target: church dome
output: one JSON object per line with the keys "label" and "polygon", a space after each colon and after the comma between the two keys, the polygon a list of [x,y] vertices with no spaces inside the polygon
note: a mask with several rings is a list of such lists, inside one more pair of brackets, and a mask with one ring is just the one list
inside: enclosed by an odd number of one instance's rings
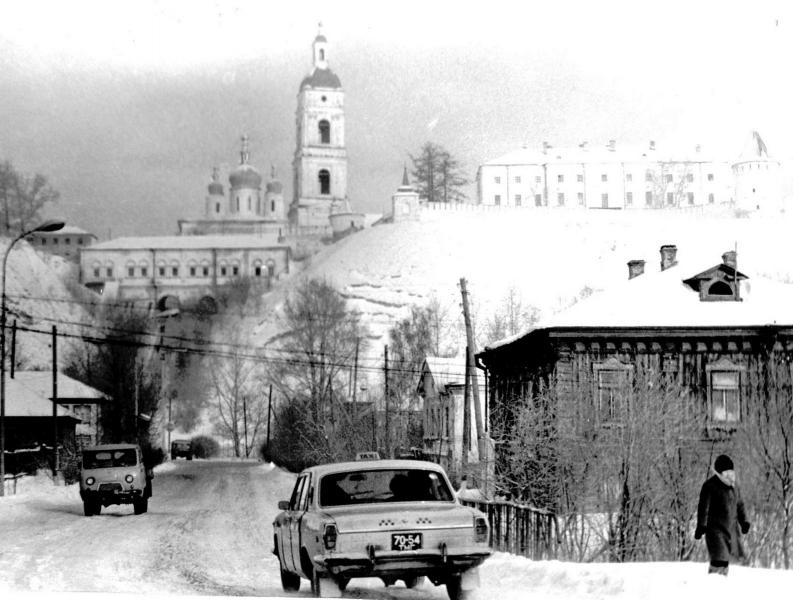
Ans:
{"label": "church dome", "polygon": [[266,191],[274,193],[282,193],[283,189],[283,184],[278,180],[270,180],[266,185]]}
{"label": "church dome", "polygon": [[246,188],[261,189],[262,177],[254,167],[248,164],[240,164],[229,176],[229,182],[232,188],[236,189],[241,188]]}
{"label": "church dome", "polygon": [[320,68],[316,67],[311,74],[303,79],[300,86],[301,90],[307,87],[316,88],[325,88],[338,89],[342,88],[340,80],[337,75],[327,68]]}
{"label": "church dome", "polygon": [[217,167],[214,167],[213,169],[211,182],[208,185],[208,193],[211,195],[224,195],[224,189],[222,184],[219,180],[219,171]]}

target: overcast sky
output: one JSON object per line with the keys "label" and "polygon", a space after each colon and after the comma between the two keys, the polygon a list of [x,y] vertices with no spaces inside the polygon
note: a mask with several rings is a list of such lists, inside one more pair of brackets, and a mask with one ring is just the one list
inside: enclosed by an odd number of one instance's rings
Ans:
{"label": "overcast sky", "polygon": [[542,2],[363,2],[215,2],[207,0],[169,2],[27,1],[4,6],[0,29],[0,159],[11,160],[20,170],[45,173],[63,197],[52,211],[101,237],[175,232],[177,218],[200,218],[212,165],[227,169],[236,165],[241,134],[251,138],[251,161],[265,175],[273,164],[284,183],[287,202],[291,200],[291,162],[295,147],[295,108],[299,83],[311,69],[311,44],[321,20],[330,45],[329,62],[345,90],[350,201],[357,210],[382,212],[401,179],[402,167],[427,139],[444,145],[464,163],[472,180],[479,164],[523,145],[605,143],[612,138],[626,144],[667,140],[737,153],[752,130],[759,130],[772,154],[784,159],[793,157],[793,90],[789,65],[793,52],[792,12],[784,2]]}

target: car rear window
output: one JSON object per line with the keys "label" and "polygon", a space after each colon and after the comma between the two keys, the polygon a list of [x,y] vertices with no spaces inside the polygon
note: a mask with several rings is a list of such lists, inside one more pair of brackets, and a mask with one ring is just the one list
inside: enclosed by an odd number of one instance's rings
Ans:
{"label": "car rear window", "polygon": [[376,470],[363,470],[325,475],[320,482],[320,494],[319,501],[321,506],[333,506],[390,502],[441,501],[453,501],[453,495],[444,478],[436,472],[422,469],[378,469]]}
{"label": "car rear window", "polygon": [[137,454],[134,448],[128,449],[109,450],[95,451],[83,451],[83,468],[88,469],[135,466],[137,463]]}

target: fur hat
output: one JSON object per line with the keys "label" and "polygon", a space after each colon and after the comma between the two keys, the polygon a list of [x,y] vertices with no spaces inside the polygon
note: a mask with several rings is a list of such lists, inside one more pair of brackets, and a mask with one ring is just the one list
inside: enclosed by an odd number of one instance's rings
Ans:
{"label": "fur hat", "polygon": [[714,464],[714,468],[717,473],[722,473],[725,471],[734,469],[733,461],[731,460],[729,456],[722,454],[717,457]]}

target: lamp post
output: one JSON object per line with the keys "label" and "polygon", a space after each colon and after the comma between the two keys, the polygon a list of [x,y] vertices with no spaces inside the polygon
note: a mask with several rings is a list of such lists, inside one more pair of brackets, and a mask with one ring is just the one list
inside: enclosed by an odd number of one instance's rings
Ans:
{"label": "lamp post", "polygon": [[13,246],[22,239],[33,233],[40,232],[54,232],[62,229],[65,225],[63,221],[55,220],[47,220],[38,226],[22,233],[12,240],[7,247],[4,254],[2,264],[2,275],[0,297],[0,496],[5,496],[5,379],[6,315],[7,311],[6,296],[6,271],[8,257]]}

